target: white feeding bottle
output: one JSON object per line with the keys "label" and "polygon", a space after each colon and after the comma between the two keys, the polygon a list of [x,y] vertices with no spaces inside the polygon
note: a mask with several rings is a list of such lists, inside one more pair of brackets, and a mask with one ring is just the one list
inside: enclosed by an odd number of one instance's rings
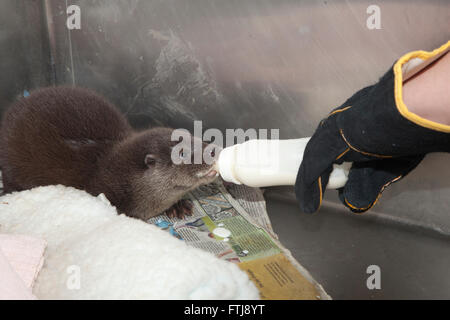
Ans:
{"label": "white feeding bottle", "polygon": [[[274,140],[250,140],[243,143],[224,148],[221,152],[217,164],[217,169],[221,176],[225,181],[255,187],[277,186],[284,185],[294,185],[296,180],[298,170],[302,161],[305,148],[310,138],[302,138],[300,139]],[[344,186],[347,180],[349,171],[351,166],[351,162],[345,162],[339,166],[335,164],[328,183],[327,188],[332,189],[336,189]]]}

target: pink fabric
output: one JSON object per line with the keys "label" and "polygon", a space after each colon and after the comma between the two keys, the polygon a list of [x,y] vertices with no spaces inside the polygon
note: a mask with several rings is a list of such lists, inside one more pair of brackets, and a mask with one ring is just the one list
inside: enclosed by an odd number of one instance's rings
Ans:
{"label": "pink fabric", "polygon": [[37,299],[32,293],[32,288],[35,280],[43,264],[43,256],[46,245],[44,240],[27,236],[0,234],[0,299]]}

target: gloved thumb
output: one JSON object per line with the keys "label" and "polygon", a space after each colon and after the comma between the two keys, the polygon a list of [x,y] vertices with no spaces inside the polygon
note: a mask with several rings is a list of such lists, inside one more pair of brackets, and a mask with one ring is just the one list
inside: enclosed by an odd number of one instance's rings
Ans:
{"label": "gloved thumb", "polygon": [[419,156],[402,157],[360,162],[354,162],[348,176],[348,180],[345,186],[339,190],[339,196],[342,203],[356,213],[362,213],[370,209],[376,204],[385,188],[391,184],[398,181],[404,177],[420,163],[425,155],[417,155]]}

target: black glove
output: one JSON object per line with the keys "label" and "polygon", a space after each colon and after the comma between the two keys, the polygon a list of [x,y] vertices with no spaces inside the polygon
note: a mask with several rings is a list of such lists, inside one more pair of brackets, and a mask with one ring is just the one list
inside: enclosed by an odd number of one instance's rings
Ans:
{"label": "black glove", "polygon": [[409,53],[398,60],[390,70],[374,85],[360,90],[342,105],[331,112],[320,124],[306,147],[303,160],[298,172],[295,188],[296,195],[302,211],[312,213],[318,210],[334,163],[353,162],[346,185],[338,191],[342,202],[353,211],[359,213],[368,210],[376,203],[384,189],[390,184],[401,179],[417,166],[426,154],[432,152],[450,152],[450,126],[437,123],[420,117],[408,111],[402,99],[402,65],[405,69],[414,57],[425,61],[442,53],[450,47],[450,41],[432,52],[417,51]]}

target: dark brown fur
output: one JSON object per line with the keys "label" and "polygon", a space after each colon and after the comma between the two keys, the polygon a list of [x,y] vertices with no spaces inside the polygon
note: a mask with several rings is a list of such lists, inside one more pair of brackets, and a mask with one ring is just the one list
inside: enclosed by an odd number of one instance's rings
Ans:
{"label": "dark brown fur", "polygon": [[[172,128],[155,128],[140,132],[134,131],[120,112],[102,97],[86,89],[62,87],[38,89],[28,97],[20,100],[7,110],[3,117],[0,135],[0,165],[2,169],[5,192],[19,191],[39,186],[62,184],[84,190],[95,196],[103,192],[110,202],[121,212],[144,220],[161,213],[178,202],[186,192],[213,180],[212,166],[205,164],[185,164],[175,165],[171,159],[171,149],[177,142],[171,141]],[[154,161],[149,162],[145,160],[149,154]]]}

